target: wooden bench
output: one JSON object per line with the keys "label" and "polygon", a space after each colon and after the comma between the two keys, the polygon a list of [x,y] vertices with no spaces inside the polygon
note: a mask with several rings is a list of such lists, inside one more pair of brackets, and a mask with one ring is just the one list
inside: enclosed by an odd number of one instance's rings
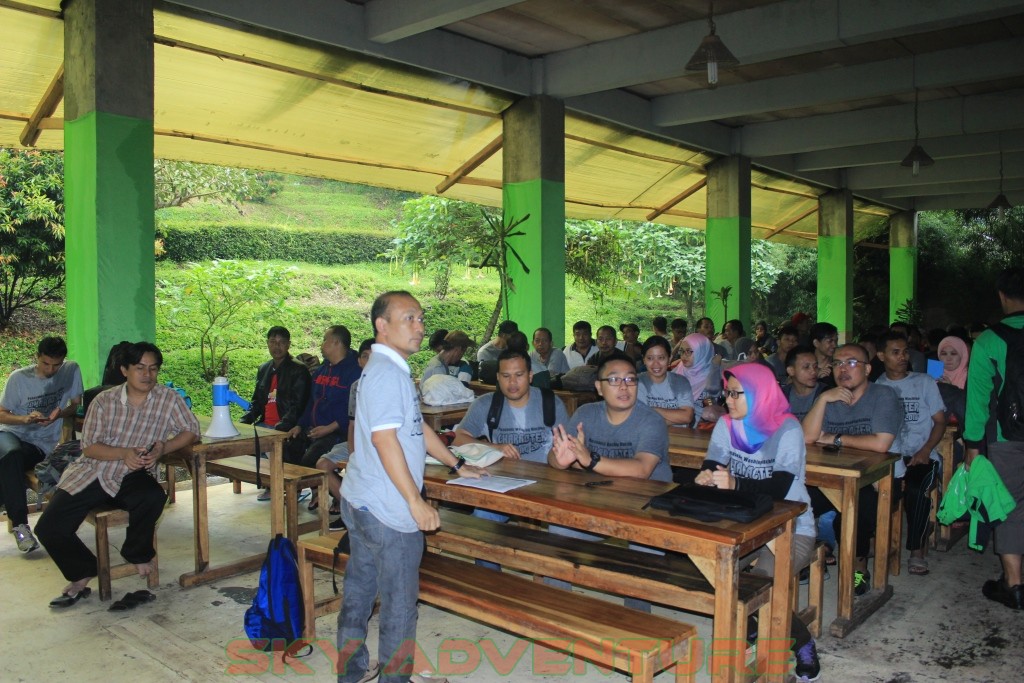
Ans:
{"label": "wooden bench", "polygon": [[[136,575],[137,571],[136,566],[131,563],[112,565],[110,555],[109,531],[110,527],[127,526],[129,518],[128,511],[110,507],[100,507],[89,512],[85,521],[95,527],[95,540],[100,600],[105,601],[112,598],[111,580]],[[159,586],[158,558],[153,558],[153,571],[147,576],[147,585],[151,590]],[[153,546],[157,549],[157,535],[154,529]]]}
{"label": "wooden bench", "polygon": [[[600,542],[580,540],[556,535],[539,529],[513,524],[503,524],[442,508],[440,531],[426,536],[428,547],[435,550],[495,562],[509,568],[535,574],[535,581],[547,576],[596,590],[644,600],[702,614],[713,615],[715,604],[714,588],[692,562],[683,555],[656,555]],[[770,601],[771,578],[741,572],[736,623],[745,625],[748,615],[767,607]]]}
{"label": "wooden bench", "polygon": [[[327,534],[329,521],[328,510],[330,505],[327,484],[326,473],[320,470],[287,463],[284,463],[284,479],[287,536],[295,542],[300,534],[316,531]],[[232,481],[234,494],[241,494],[241,482],[257,484],[256,460],[255,456],[237,456],[209,461],[207,465],[208,474],[224,476]],[[316,488],[319,498],[318,519],[298,523],[298,494],[304,488]],[[260,477],[263,485],[269,486],[269,461],[260,465]]]}
{"label": "wooden bench", "polygon": [[[687,662],[690,655],[690,639],[696,635],[696,629],[691,625],[624,607],[611,605],[608,601],[555,588],[514,575],[496,572],[435,553],[425,553],[420,567],[420,601],[532,640],[535,644],[629,673],[637,683],[650,683],[655,673],[680,661]],[[313,589],[313,566],[331,570],[340,534],[300,540],[298,547],[300,577],[305,603],[306,638],[315,639],[315,617],[340,610],[341,597],[335,596],[317,602]],[[347,563],[347,555],[338,555],[336,570],[343,571]]]}

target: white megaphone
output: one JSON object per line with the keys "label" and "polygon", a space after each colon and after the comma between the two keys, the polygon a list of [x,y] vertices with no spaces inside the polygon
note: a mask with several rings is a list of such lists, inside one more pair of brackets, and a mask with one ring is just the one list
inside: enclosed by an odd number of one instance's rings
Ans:
{"label": "white megaphone", "polygon": [[235,427],[230,416],[229,403],[234,403],[249,411],[251,404],[229,388],[229,380],[225,377],[219,376],[214,379],[212,387],[213,397],[213,413],[211,423],[204,435],[213,438],[224,438],[238,436],[239,432]]}

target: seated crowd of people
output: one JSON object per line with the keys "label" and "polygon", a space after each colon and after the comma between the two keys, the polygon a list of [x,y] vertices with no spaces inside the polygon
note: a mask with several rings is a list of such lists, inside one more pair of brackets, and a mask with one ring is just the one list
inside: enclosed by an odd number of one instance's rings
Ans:
{"label": "seated crowd of people", "polygon": [[[760,320],[749,338],[741,320],[728,320],[719,335],[711,318],[698,319],[691,334],[685,319],[655,318],[645,341],[636,323],[593,327],[587,320],[574,323],[570,344],[557,349],[551,329],[537,328],[530,342],[514,321],[504,321],[469,361],[465,357],[474,342],[463,330],[436,330],[427,343],[436,354],[425,366],[419,382],[440,375],[463,385],[480,378],[496,388],[477,397],[453,432],[453,446],[488,443],[509,459],[526,459],[561,469],[575,468],[608,476],[672,481],[668,455],[668,427],[687,427],[710,430],[708,454],[694,481],[698,485],[760,493],[809,505],[797,521],[792,557],[795,569],[807,566],[819,537],[834,545],[843,519],[826,495],[805,483],[807,445],[831,450],[847,448],[897,455],[894,492],[905,500],[909,574],[927,576],[930,496],[945,464],[936,449],[950,420],[962,426],[968,464],[981,451],[988,454],[1017,502],[1024,501],[1024,476],[1010,467],[1022,448],[993,424],[989,398],[1006,376],[1008,344],[999,333],[953,326],[925,333],[902,321],[868,331],[841,345],[836,327],[799,313],[776,330]],[[89,593],[87,583],[95,574],[95,559],[74,534],[89,509],[102,501],[130,510],[131,521],[122,554],[145,575],[153,555],[152,534],[165,494],[149,474],[162,454],[198,439],[198,424],[177,393],[155,381],[163,358],[155,345],[141,342],[126,345],[116,363],[124,383],[97,395],[87,413],[82,438],[83,456],[65,471],[58,490],[35,530],[69,583],[51,606],[69,606]],[[422,311],[411,321],[374,316],[376,338],[363,341],[353,352],[350,330],[339,324],[325,330],[320,350],[323,361],[307,365],[290,355],[290,331],[277,325],[265,335],[270,359],[258,369],[252,405],[241,421],[287,432],[286,461],[326,471],[331,495],[331,528],[345,528],[348,480],[356,449],[385,447],[357,436],[358,406],[384,399],[360,396],[359,382],[366,382],[374,353],[407,356],[420,348],[424,336],[400,325],[422,326]],[[81,374],[60,338],[40,341],[35,365],[14,372],[0,397],[0,491],[20,550],[27,553],[39,546],[28,525],[23,473],[45,458],[60,438],[60,418],[73,414],[83,394]],[[996,530],[996,552],[1003,557],[1004,577],[985,583],[985,596],[1015,609],[1024,609],[1019,560],[1024,549],[1024,513],[1018,513]],[[859,596],[870,589],[867,560],[874,531],[879,496],[872,486],[860,488],[853,591]],[[997,283],[1007,328],[1024,328],[1024,268],[1006,270]],[[820,670],[813,640],[799,619],[793,619],[793,644],[799,680],[816,680]],[[570,415],[551,388],[573,388],[597,394]],[[766,547],[747,559],[753,571],[771,575],[775,559]],[[507,517],[480,509],[478,515],[503,523]],[[431,435],[427,451],[437,448]]]}

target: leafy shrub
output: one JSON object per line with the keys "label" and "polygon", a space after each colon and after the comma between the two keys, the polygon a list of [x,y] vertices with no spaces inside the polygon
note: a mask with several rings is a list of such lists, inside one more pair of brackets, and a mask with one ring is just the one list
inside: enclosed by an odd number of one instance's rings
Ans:
{"label": "leafy shrub", "polygon": [[366,231],[339,232],[303,229],[282,229],[274,226],[212,225],[188,227],[163,223],[157,227],[158,237],[162,239],[166,259],[178,262],[196,262],[214,259],[280,260],[297,261],[326,265],[341,265],[374,261],[391,246],[391,240],[381,233]]}

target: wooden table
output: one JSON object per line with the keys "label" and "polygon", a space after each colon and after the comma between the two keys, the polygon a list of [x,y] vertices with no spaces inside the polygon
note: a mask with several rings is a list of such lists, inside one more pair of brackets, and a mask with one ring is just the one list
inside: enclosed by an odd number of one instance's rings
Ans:
{"label": "wooden table", "polygon": [[[827,452],[817,445],[808,445],[807,450],[806,483],[810,486],[817,486],[844,517],[839,542],[837,618],[831,623],[830,630],[835,637],[845,637],[892,596],[893,589],[888,583],[888,565],[891,530],[892,478],[893,464],[899,456],[845,448],[838,452]],[[879,497],[875,541],[875,553],[871,591],[854,601],[853,580],[859,488],[878,482]],[[705,458],[711,432],[678,427],[669,427],[669,455],[672,466],[698,469]]]}
{"label": "wooden table", "polygon": [[[599,401],[600,399],[595,391],[584,391],[554,390],[555,395],[559,397],[564,403],[567,413],[571,417],[579,406],[588,403]],[[472,381],[469,386],[478,396],[484,394],[494,392],[497,388],[496,386],[483,383],[479,381]]]}
{"label": "wooden table", "polygon": [[421,402],[420,407],[423,420],[429,426],[436,431],[440,431],[445,427],[457,424],[466,414],[472,402],[467,402],[455,404],[439,406],[431,406]]}
{"label": "wooden table", "polygon": [[[657,548],[686,553],[715,588],[714,643],[705,649],[709,662],[717,651],[712,667],[715,681],[731,681],[744,679],[743,666],[746,625],[737,622],[739,558],[774,540],[776,572],[770,611],[769,639],[788,642],[790,631],[791,546],[795,520],[806,506],[787,502],[777,503],[771,513],[750,524],[731,522],[704,523],[645,507],[650,498],[671,489],[676,484],[617,477],[611,486],[589,488],[583,485],[588,481],[608,479],[601,475],[556,469],[540,463],[502,460],[488,468],[492,474],[536,480],[534,484],[505,493],[445,484],[452,476],[444,466],[427,466],[425,477],[426,494],[431,499],[475,506],[622,539]],[[761,671],[773,671],[772,679],[783,680],[776,653],[773,666],[769,664],[772,648],[761,647],[758,656]]]}
{"label": "wooden table", "polygon": [[[255,450],[252,425],[235,423],[240,435],[235,437],[217,438],[202,436],[201,442],[181,451],[176,454],[187,463],[193,478],[192,489],[194,524],[195,570],[181,575],[178,581],[184,587],[199,585],[259,568],[266,554],[253,555],[218,567],[210,567],[210,544],[206,479],[208,462],[223,458],[253,454]],[[283,445],[288,433],[258,427],[260,451],[269,452],[267,479],[271,493],[271,537],[285,533],[283,470]],[[200,417],[201,434],[207,429],[211,419]]]}

